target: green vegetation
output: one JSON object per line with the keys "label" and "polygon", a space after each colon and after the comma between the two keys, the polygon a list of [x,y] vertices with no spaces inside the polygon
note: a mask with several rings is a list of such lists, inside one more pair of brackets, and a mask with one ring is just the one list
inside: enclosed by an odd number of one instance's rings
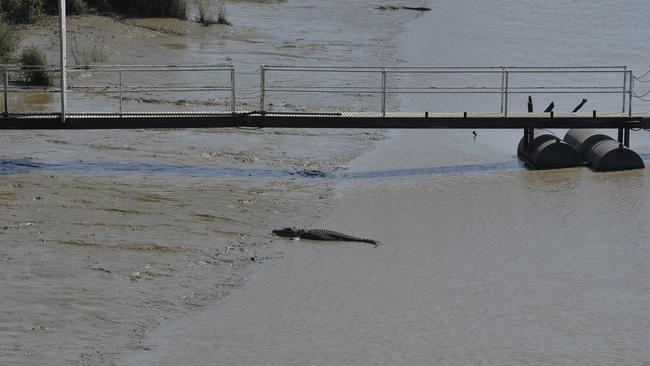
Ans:
{"label": "green vegetation", "polygon": [[[135,15],[144,16],[174,17],[180,19],[187,19],[187,0],[101,0],[113,9],[125,13],[130,13]],[[90,4],[93,5],[98,0],[89,0]]]}
{"label": "green vegetation", "polygon": [[84,0],[67,0],[66,3],[66,10],[68,13],[79,14],[84,14],[88,12],[88,6]]}
{"label": "green vegetation", "polygon": [[23,50],[19,61],[26,67],[33,67],[35,70],[27,71],[23,71],[26,83],[34,85],[42,85],[46,86],[51,84],[52,82],[51,76],[43,68],[47,67],[47,60],[45,55],[36,45],[31,45],[31,46]]}
{"label": "green vegetation", "polygon": [[14,59],[16,50],[20,41],[20,40],[9,24],[1,20],[0,21],[0,63],[11,63]]}
{"label": "green vegetation", "polygon": [[0,10],[3,14],[5,19],[18,23],[31,23],[35,22],[43,16],[45,8],[45,0],[2,0],[0,3]]}
{"label": "green vegetation", "polygon": [[[101,12],[115,11],[124,14],[138,16],[171,17],[182,19],[187,19],[187,0],[66,0],[66,9],[68,14],[84,14],[91,8]],[[58,8],[59,0],[0,0],[0,14],[7,20],[16,23],[33,23],[41,19],[44,14],[50,14],[54,15],[58,14]]]}

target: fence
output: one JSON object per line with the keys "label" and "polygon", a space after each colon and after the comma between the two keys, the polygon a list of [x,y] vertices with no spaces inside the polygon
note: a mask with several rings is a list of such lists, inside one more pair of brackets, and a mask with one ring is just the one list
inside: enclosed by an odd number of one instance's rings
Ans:
{"label": "fence", "polygon": [[[268,95],[272,93],[294,93],[341,94],[350,95],[357,93],[379,96],[379,109],[384,117],[387,111],[387,97],[391,95],[406,94],[493,94],[500,96],[500,113],[507,117],[509,109],[509,97],[514,94],[599,94],[622,95],[621,112],[632,114],[633,78],[632,71],[625,66],[544,67],[321,67],[299,66],[272,66],[262,65],[260,72],[260,110],[264,111]],[[338,82],[335,76],[316,78],[322,80],[321,84],[307,83],[291,84],[288,78],[274,84],[267,82],[271,73],[293,74],[296,81],[314,79],[314,75],[370,75],[363,85],[352,86]],[[444,85],[425,78],[434,76],[461,76],[467,80],[474,81],[475,85]],[[595,75],[610,75],[606,85],[586,84]],[[533,84],[541,79],[553,77],[561,77],[561,82]],[[529,80],[532,84],[513,84],[514,76]],[[590,77],[586,80],[577,80],[576,76]],[[614,85],[613,77],[619,81]],[[348,80],[355,77],[346,76]],[[486,80],[489,76],[494,80]],[[477,85],[482,82],[487,84]]]}
{"label": "fence", "polygon": [[[124,111],[124,95],[130,93],[168,93],[225,92],[229,101],[231,114],[235,112],[235,68],[231,65],[173,65],[169,66],[151,65],[93,65],[91,66],[70,66],[66,69],[68,74],[68,86],[66,92],[90,93],[96,95],[114,95],[118,98],[117,109],[121,115]],[[3,96],[5,117],[9,112],[8,102],[10,93],[27,93],[32,92],[61,93],[61,85],[32,85],[28,82],[23,81],[15,82],[10,87],[10,75],[27,75],[31,73],[53,73],[60,74],[60,68],[42,67],[28,67],[13,65],[5,65],[1,67],[4,78]],[[201,72],[211,73],[208,79],[200,78],[200,83],[193,81],[186,82],[172,79],[170,75],[175,74],[200,73]],[[226,81],[209,83],[209,79],[214,77],[217,72],[221,74]],[[98,84],[85,84],[90,80]],[[148,77],[136,77],[145,73]]]}
{"label": "fence", "polygon": [[[376,105],[382,116],[386,116],[389,97],[402,94],[478,94],[493,95],[500,99],[499,111],[504,117],[508,117],[510,97],[517,94],[587,94],[618,95],[622,97],[621,112],[632,115],[632,99],[635,76],[626,66],[538,67],[372,67],[273,66],[261,65],[259,79],[259,111],[265,112],[271,94],[281,93],[306,95],[311,93],[320,96],[327,94],[373,96],[379,99]],[[236,113],[235,68],[231,65],[176,65],[168,66],[146,65],[94,65],[90,66],[72,66],[67,68],[70,81],[66,92],[77,91],[88,94],[112,94],[119,100],[117,113],[124,113],[124,95],[128,93],[195,93],[216,92],[228,94],[230,113]],[[60,86],[36,86],[23,82],[10,82],[10,75],[40,72],[60,74],[60,69],[49,67],[26,67],[15,65],[0,65],[3,75],[4,117],[10,112],[8,102],[10,93],[20,93],[38,91],[49,93],[62,93]],[[211,83],[203,78],[189,82],[172,80],[169,75],[173,73],[192,73],[207,72],[210,76],[219,73],[226,78],[220,83]],[[94,79],[81,76],[86,74],[99,74],[112,76],[100,78],[100,84],[83,84],[82,81]],[[271,79],[272,75],[283,75],[281,80]],[[135,75],[158,75],[139,79]]]}

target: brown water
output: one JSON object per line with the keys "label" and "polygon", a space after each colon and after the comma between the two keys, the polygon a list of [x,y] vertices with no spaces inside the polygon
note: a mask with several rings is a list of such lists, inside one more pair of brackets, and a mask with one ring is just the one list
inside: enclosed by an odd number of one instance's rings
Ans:
{"label": "brown water", "polygon": [[[649,182],[645,171],[597,174],[581,168],[550,172],[529,172],[512,163],[500,168],[481,163],[474,171],[462,172],[466,163],[446,153],[452,147],[442,141],[430,146],[431,134],[404,133],[392,138],[353,163],[352,171],[394,172],[393,178],[344,180],[338,186],[338,207],[316,226],[329,227],[381,240],[384,244],[376,249],[364,244],[274,241],[290,255],[257,272],[246,286],[217,305],[162,327],[148,342],[155,351],[127,358],[123,365],[218,364],[300,365],[305,364],[381,365],[480,364],[614,364],[645,365],[648,361],[649,289],[644,279],[650,274],[647,265],[650,235],[642,214],[650,205],[644,188]],[[414,155],[445,156],[439,164],[459,163],[456,172],[432,173],[431,161],[414,159]],[[491,160],[468,151],[462,155],[472,162]],[[506,160],[512,157],[492,149],[490,158]],[[408,161],[414,169],[411,174],[397,174]]]}
{"label": "brown water", "polygon": [[[124,359],[123,365],[221,364],[226,365],[502,365],[647,365],[650,360],[648,267],[650,232],[647,227],[649,178],[646,170],[603,174],[581,168],[538,172],[525,170],[513,155],[520,131],[479,131],[475,140],[469,131],[394,131],[371,151],[352,162],[349,175],[341,176],[336,185],[336,208],[313,226],[330,228],[380,240],[384,244],[376,249],[364,244],[274,240],[274,245],[288,249],[285,258],[259,269],[245,286],[219,304],[163,326],[148,341],[154,352],[136,352]],[[413,22],[401,39],[406,56],[416,65],[442,62],[446,65],[517,64],[572,65],[592,61],[602,64],[628,63],[637,68],[644,67],[645,33],[619,28],[621,16],[629,25],[643,17],[644,2],[621,7],[608,2],[582,3],[558,1],[544,3],[510,2],[503,4],[445,1],[436,3],[433,12]],[[647,158],[650,145],[644,132],[633,133],[633,147]],[[417,99],[404,99],[401,108],[423,110]],[[573,99],[556,97],[557,105],[573,104]],[[448,100],[445,108],[468,108]]]}
{"label": "brown water", "polygon": [[[647,365],[650,361],[648,265],[650,235],[644,218],[649,214],[647,171],[598,174],[582,168],[543,172],[526,171],[513,157],[520,131],[479,131],[475,140],[469,131],[395,131],[344,169],[347,160],[359,155],[378,136],[338,131],[262,131],[197,131],[94,133],[11,133],[2,138],[10,159],[32,158],[5,164],[12,173],[3,177],[0,212],[9,225],[2,229],[2,319],[0,356],[10,364],[36,364],[44,362],[139,365],[302,365],[307,364],[380,365],[482,364],[545,365]],[[626,19],[624,29],[643,19],[643,2],[621,7],[600,0],[587,10],[575,2],[485,4],[453,1],[436,2],[432,13],[372,12],[369,7],[341,2],[310,3],[287,1],[263,10],[241,2],[256,15],[237,19],[232,6],[233,22],[265,35],[254,42],[206,38],[205,44],[177,51],[205,59],[231,57],[256,69],[261,58],[351,64],[380,62],[415,65],[578,64],[588,61],[644,65],[647,33],[620,29],[618,19]],[[365,244],[291,241],[270,236],[270,228],[290,225],[324,227],[381,240],[379,249]],[[390,21],[409,13],[412,21],[400,38],[392,39]],[[632,134],[632,146],[647,157],[650,147],[644,131]],[[324,179],[307,179],[291,174],[303,169],[334,171]],[[417,99],[399,99],[403,110],[423,110]],[[253,256],[263,261],[250,272],[240,270]],[[161,45],[180,42],[168,34],[160,37]],[[296,23],[276,22],[284,10]],[[374,59],[376,55],[397,55],[396,40],[404,56]],[[234,48],[223,54],[214,51],[216,44]],[[318,10],[337,17],[304,16]],[[563,39],[567,31],[579,39],[574,44]],[[303,42],[314,48],[283,47]],[[556,99],[559,108],[574,102]]]}

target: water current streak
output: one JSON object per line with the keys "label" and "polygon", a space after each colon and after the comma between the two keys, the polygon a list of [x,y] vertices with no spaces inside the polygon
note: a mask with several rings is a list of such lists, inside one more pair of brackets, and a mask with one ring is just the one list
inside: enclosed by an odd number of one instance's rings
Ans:
{"label": "water current streak", "polygon": [[[316,171],[291,171],[275,169],[253,168],[184,166],[169,164],[134,164],[90,162],[68,163],[44,163],[34,162],[29,159],[13,159],[11,160],[0,160],[0,175],[26,174],[34,170],[60,172],[97,172],[154,173],[179,175],[202,176],[258,177],[265,178],[293,178],[339,180],[373,179],[384,178],[447,174],[462,174],[522,169],[524,164],[518,160],[485,164],[454,165],[424,168],[412,168],[370,171],[331,173]],[[650,160],[650,153],[639,154],[644,161]]]}

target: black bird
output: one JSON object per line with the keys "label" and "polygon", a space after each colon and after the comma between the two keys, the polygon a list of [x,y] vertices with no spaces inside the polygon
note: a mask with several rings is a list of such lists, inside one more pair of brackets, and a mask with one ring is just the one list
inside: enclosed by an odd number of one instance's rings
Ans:
{"label": "black bird", "polygon": [[533,105],[532,96],[528,96],[528,112],[531,113],[533,112]]}
{"label": "black bird", "polygon": [[554,102],[551,102],[548,106],[544,111],[546,113],[552,112],[554,108]]}
{"label": "black bird", "polygon": [[472,132],[473,136],[473,138],[476,138],[477,137],[477,133],[474,129]]}
{"label": "black bird", "polygon": [[585,98],[583,98],[579,105],[578,105],[573,109],[572,113],[575,113],[579,111],[585,104],[588,100]]}

